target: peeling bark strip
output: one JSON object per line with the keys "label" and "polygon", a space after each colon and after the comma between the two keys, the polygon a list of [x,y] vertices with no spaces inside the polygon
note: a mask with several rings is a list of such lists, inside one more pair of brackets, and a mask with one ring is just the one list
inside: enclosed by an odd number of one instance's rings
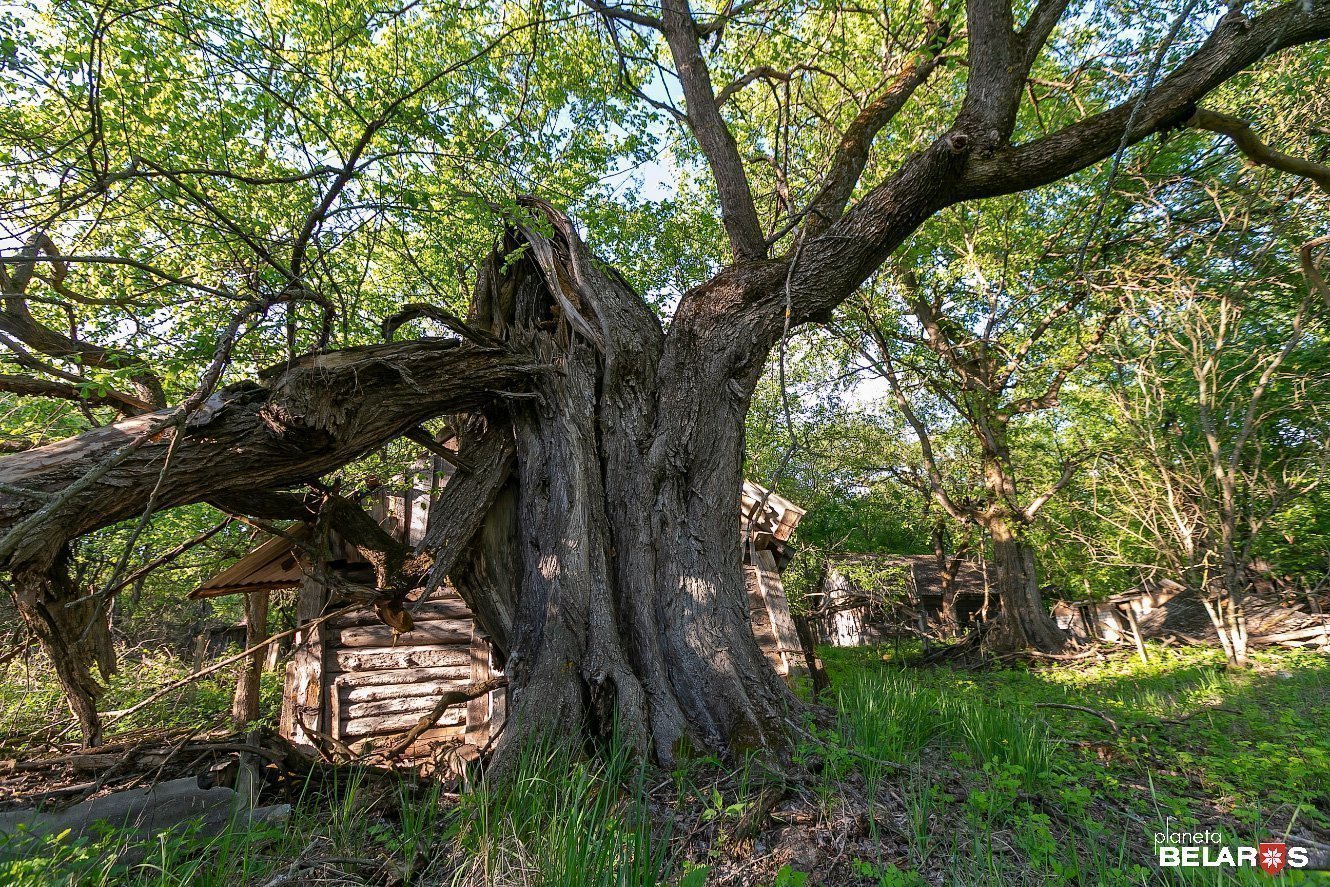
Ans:
{"label": "peeling bark strip", "polygon": [[[168,428],[136,449],[81,493],[60,498],[60,494],[161,420],[160,412],[131,418],[74,438],[0,459],[0,548],[9,548],[0,565],[12,572],[20,613],[49,652],[89,744],[99,740],[94,703],[102,691],[90,670],[95,663],[105,678],[115,669],[102,601],[88,599],[70,607],[83,593],[69,584],[61,557],[67,543],[81,534],[142,514],[156,491],[156,508],[161,509],[207,500],[246,499],[253,491],[280,488],[319,477],[433,416],[478,408],[492,401],[496,392],[523,389],[537,369],[528,359],[497,348],[481,348],[448,340],[423,341],[348,349],[307,358],[262,374],[260,383],[237,383],[214,394],[182,429]],[[43,508],[50,508],[38,524],[11,539],[13,529]],[[162,462],[175,434],[184,434],[165,474]]]}

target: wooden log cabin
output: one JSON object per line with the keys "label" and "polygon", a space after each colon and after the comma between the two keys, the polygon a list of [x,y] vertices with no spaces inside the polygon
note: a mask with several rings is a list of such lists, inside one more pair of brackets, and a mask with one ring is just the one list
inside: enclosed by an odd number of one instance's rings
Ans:
{"label": "wooden log cabin", "polygon": [[[208,598],[229,594],[266,595],[277,589],[297,590],[296,617],[298,630],[287,666],[279,731],[298,745],[361,754],[390,745],[432,712],[441,693],[486,680],[502,672],[498,656],[460,596],[450,585],[438,589],[427,599],[409,603],[414,625],[402,634],[383,622],[371,606],[323,620],[327,613],[346,606],[316,575],[305,549],[313,530],[302,525],[270,539],[195,590],[191,597]],[[780,571],[788,557],[784,547],[805,512],[789,501],[747,481],[741,492],[741,524],[750,609],[755,636],[775,670],[788,680],[807,675],[806,661],[781,584]],[[437,761],[443,753],[466,760],[493,738],[505,715],[505,690],[500,689],[449,709],[401,755],[406,762]],[[446,462],[435,457],[416,466],[407,482],[379,489],[370,509],[388,532],[414,546],[423,538],[431,497],[452,471]],[[330,534],[323,574],[340,575],[364,583],[370,567],[354,548]]]}

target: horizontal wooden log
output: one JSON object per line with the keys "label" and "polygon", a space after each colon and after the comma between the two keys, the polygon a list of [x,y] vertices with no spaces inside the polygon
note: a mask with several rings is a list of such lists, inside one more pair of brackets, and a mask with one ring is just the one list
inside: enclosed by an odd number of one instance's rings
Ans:
{"label": "horizontal wooden log", "polygon": [[474,629],[471,619],[451,619],[439,621],[418,622],[410,632],[398,633],[390,626],[383,624],[346,628],[335,634],[333,643],[342,647],[379,647],[396,649],[405,646],[436,645],[469,645]]}
{"label": "horizontal wooden log", "polygon": [[452,681],[429,681],[424,684],[395,684],[384,686],[362,686],[352,689],[342,690],[342,705],[359,702],[392,702],[404,699],[434,698],[447,691],[469,684],[468,678],[462,677]]}
{"label": "horizontal wooden log", "polygon": [[464,647],[432,646],[405,646],[393,648],[372,648],[368,649],[342,648],[333,651],[331,658],[340,672],[361,672],[470,665],[469,651]]}
{"label": "horizontal wooden log", "polygon": [[[358,718],[343,721],[341,734],[342,738],[359,738],[371,735],[401,733],[415,726],[422,715],[417,713]],[[464,724],[465,712],[464,707],[459,706],[445,711],[441,718],[435,724],[443,726],[458,726]]]}
{"label": "horizontal wooden log", "polygon": [[393,686],[409,683],[452,681],[460,677],[464,678],[470,674],[470,665],[444,665],[437,668],[390,669],[386,671],[363,671],[341,672],[330,669],[324,677],[330,684],[335,683],[340,687],[374,687]]}
{"label": "horizontal wooden log", "polygon": [[1330,637],[1330,626],[1314,625],[1295,630],[1267,635],[1251,636],[1248,642],[1252,644],[1275,644],[1298,640],[1310,640],[1322,637]]}
{"label": "horizontal wooden log", "polygon": [[[289,486],[331,472],[434,416],[471,410],[491,403],[496,393],[524,388],[536,367],[521,356],[450,340],[424,339],[415,341],[356,347],[304,356],[259,373],[259,382],[240,382],[218,390],[190,416],[182,431],[153,434],[175,415],[164,410],[126,419],[66,440],[0,458],[0,477],[9,492],[0,492],[0,535],[6,536],[0,560],[7,567],[24,562],[49,563],[66,540],[140,514],[150,500],[158,510]],[[12,490],[20,488],[61,496],[51,502]],[[171,471],[163,473],[160,467],[168,447],[172,452]]]}
{"label": "horizontal wooden log", "polygon": [[344,720],[356,720],[391,715],[411,713],[417,719],[433,709],[443,691],[434,694],[375,701],[353,702],[343,699],[339,709]]}
{"label": "horizontal wooden log", "polygon": [[[470,682],[468,675],[460,674],[455,678],[449,680],[349,688],[340,689],[341,699],[346,703],[378,702],[426,697],[432,699],[442,692],[464,686]],[[412,672],[403,672],[404,677]]]}

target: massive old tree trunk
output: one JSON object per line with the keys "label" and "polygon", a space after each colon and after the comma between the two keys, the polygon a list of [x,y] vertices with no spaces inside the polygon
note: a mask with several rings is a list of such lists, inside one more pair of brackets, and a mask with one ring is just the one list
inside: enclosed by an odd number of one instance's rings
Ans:
{"label": "massive old tree trunk", "polygon": [[[552,239],[524,228],[520,236],[531,257],[506,262],[497,254],[484,275],[472,308],[471,323],[556,367],[537,381],[533,398],[516,402],[507,412],[515,444],[512,493],[495,495],[492,513],[453,573],[457,585],[507,656],[512,703],[499,759],[536,734],[608,736],[614,729],[632,748],[669,763],[687,746],[722,753],[783,746],[792,697],[761,654],[751,629],[742,575],[738,505],[743,453],[743,419],[771,340],[771,329],[723,330],[712,325],[716,314],[675,318],[699,335],[740,344],[717,349],[669,348],[657,318],[617,275],[600,267],[564,217],[541,205],[558,230]],[[457,499],[446,488],[435,509],[447,512]]]}
{"label": "massive old tree trunk", "polygon": [[[388,344],[303,358],[257,384],[227,388],[196,414],[159,432],[160,416],[141,417],[0,462],[0,560],[20,579],[20,607],[57,663],[89,744],[98,741],[93,664],[112,667],[102,613],[82,614],[56,555],[67,539],[152,509],[207,499],[242,511],[256,507],[244,495],[310,480],[397,436],[414,431],[423,418],[450,414],[459,433],[463,467],[435,502],[425,536],[432,582],[451,577],[507,661],[512,702],[499,753],[501,761],[534,735],[605,737],[615,730],[629,746],[663,763],[690,747],[728,756],[750,749],[783,750],[794,699],[760,652],[749,621],[739,533],[745,413],[769,351],[782,327],[783,263],[759,261],[724,272],[676,313],[669,338],[646,302],[590,254],[567,219],[544,204],[533,203],[554,234],[519,227],[483,267],[468,322],[449,321],[469,342]],[[374,593],[386,598],[400,588],[386,562]]]}

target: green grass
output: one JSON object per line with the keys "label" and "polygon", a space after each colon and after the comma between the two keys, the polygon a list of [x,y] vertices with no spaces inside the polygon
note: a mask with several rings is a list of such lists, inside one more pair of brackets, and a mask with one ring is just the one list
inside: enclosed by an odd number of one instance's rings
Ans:
{"label": "green grass", "polygon": [[[1155,782],[1145,799],[1164,808],[1188,798],[1203,798],[1251,826],[1278,809],[1287,812],[1295,807],[1321,827],[1330,827],[1330,659],[1319,653],[1270,650],[1256,651],[1252,670],[1228,672],[1218,651],[1151,645],[1149,666],[1126,654],[1092,667],[1016,669],[981,672],[945,669],[900,669],[874,648],[823,651],[836,687],[847,688],[874,676],[889,688],[904,680],[918,692],[971,701],[987,710],[1020,714],[1047,723],[1056,736],[1061,765],[1077,770],[1092,762],[1095,770],[1084,775],[1114,791],[1125,781],[1138,784],[1148,776]],[[1122,732],[1113,735],[1099,719],[1081,712],[1031,707],[1038,702],[1094,707],[1114,720]],[[1129,786],[1121,795],[1145,813],[1153,812]]]}
{"label": "green grass", "polygon": [[[71,722],[69,710],[52,670],[42,656],[36,655],[28,669],[20,662],[9,664],[0,675],[0,742],[6,737],[22,739],[45,732],[54,724],[61,727],[48,731],[55,735]],[[106,738],[112,742],[118,735],[133,736],[137,731],[191,727],[213,727],[229,720],[235,683],[236,669],[224,669],[196,680],[111,727]],[[189,664],[164,649],[120,649],[117,653],[119,671],[106,682],[106,693],[98,704],[103,713],[126,709],[147,698],[156,690],[190,675]],[[280,705],[283,677],[280,671],[264,672],[261,687],[261,712],[273,719]],[[66,736],[77,738],[76,728],[71,727]]]}
{"label": "green grass", "polygon": [[[906,766],[904,772],[870,760],[858,763],[871,793],[878,782],[894,782],[906,807],[906,831],[912,862],[921,867],[941,854],[948,858],[942,883],[1129,884],[1255,884],[1272,882],[1257,870],[1160,869],[1153,864],[1151,835],[1172,816],[1180,823],[1212,824],[1232,844],[1255,844],[1259,836],[1280,837],[1292,819],[1324,835],[1330,827],[1330,660],[1322,654],[1258,650],[1252,670],[1228,672],[1218,651],[1151,645],[1148,666],[1132,655],[1116,655],[1097,665],[985,671],[905,668],[888,647],[822,650],[838,699],[842,732],[851,747]],[[1101,718],[1079,711],[1037,706],[1038,702],[1083,706],[1103,712],[1120,727],[1115,733]],[[1330,883],[1330,875],[1303,872],[1291,875],[1284,883]]]}
{"label": "green grass", "polygon": [[576,887],[580,885],[623,887],[663,882],[671,867],[667,833],[654,827],[647,809],[644,765],[632,761],[622,750],[612,749],[600,760],[587,761],[562,745],[526,749],[514,768],[515,772],[502,786],[481,785],[477,791],[464,795],[453,814],[457,847],[464,858],[458,873],[476,884],[520,884],[535,887]]}
{"label": "green grass", "polygon": [[531,887],[630,887],[668,882],[676,865],[667,832],[647,814],[646,768],[617,750],[591,760],[560,745],[528,749],[516,764],[510,780],[501,787],[482,782],[475,790],[446,805],[437,784],[423,792],[399,785],[393,805],[371,797],[364,771],[349,770],[338,783],[308,792],[288,825],[238,825],[209,838],[187,830],[143,844],[117,832],[73,839],[66,835],[0,837],[0,883],[8,887],[108,887],[242,887],[290,871],[290,883],[512,885]]}
{"label": "green grass", "polygon": [[[1151,646],[1149,666],[1127,653],[1093,665],[987,671],[906,668],[886,649],[824,650],[838,721],[801,742],[793,763],[819,775],[795,790],[813,793],[828,817],[858,791],[875,812],[832,883],[892,887],[924,885],[1198,885],[1325,884],[1330,876],[1301,872],[1275,882],[1254,870],[1157,868],[1149,836],[1170,818],[1223,831],[1230,846],[1286,830],[1291,817],[1322,835],[1330,828],[1330,660],[1317,654],[1258,650],[1251,671],[1229,672],[1216,651]],[[213,836],[173,834],[127,856],[124,836],[0,839],[0,884],[26,887],[111,885],[245,887],[287,872],[295,883],[632,887],[657,883],[702,887],[714,862],[744,843],[736,831],[759,795],[786,776],[755,759],[726,774],[714,759],[691,761],[664,775],[613,751],[594,759],[559,745],[526,750],[501,786],[483,780],[456,800],[404,784],[389,790],[352,769],[329,785],[309,786],[287,825],[235,828]],[[818,884],[817,877],[786,864],[773,879],[781,887]],[[682,832],[711,835],[710,849],[688,864]],[[1098,716],[1036,704],[1071,704],[1097,709],[1117,723],[1116,733]]]}

